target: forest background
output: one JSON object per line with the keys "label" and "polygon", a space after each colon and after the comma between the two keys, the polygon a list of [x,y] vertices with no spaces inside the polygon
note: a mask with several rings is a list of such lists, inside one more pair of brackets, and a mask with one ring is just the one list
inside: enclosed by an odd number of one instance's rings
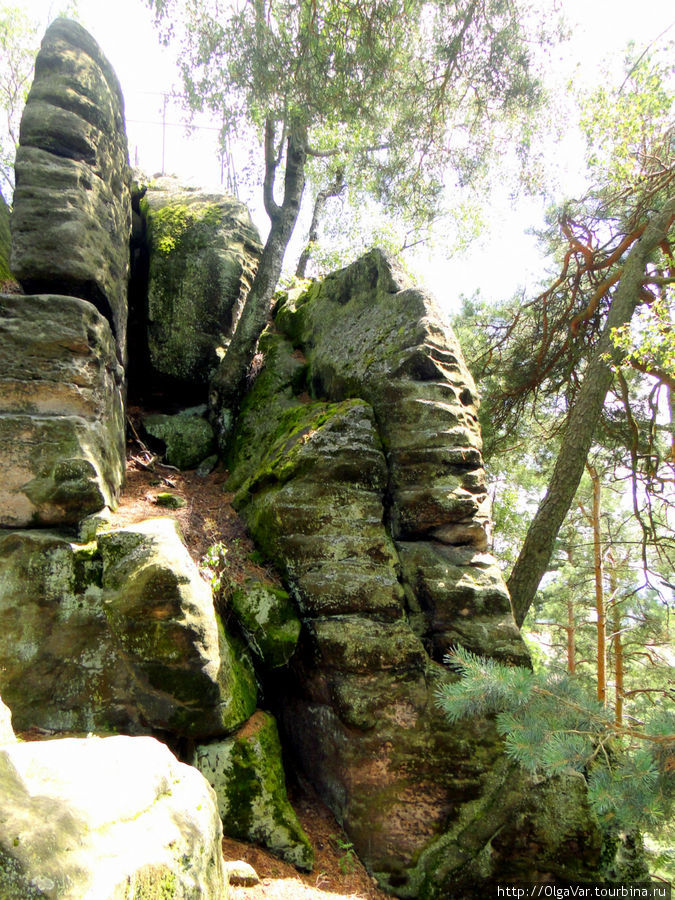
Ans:
{"label": "forest background", "polygon": [[[541,682],[513,683],[509,673],[459,657],[465,691],[442,699],[453,717],[477,711],[471,684],[502,719],[511,755],[532,770],[570,766],[587,771],[601,754],[607,758],[592,784],[599,813],[652,828],[659,857],[654,870],[667,872],[674,852],[668,828],[673,766],[672,606],[675,587],[675,261],[675,161],[673,33],[666,2],[641,10],[586,3],[593,40],[579,45],[569,21],[573,3],[545,10],[514,3],[445,3],[456,15],[455,34],[476,26],[474,46],[458,45],[454,64],[446,32],[447,66],[439,70],[457,93],[438,93],[423,120],[411,113],[424,108],[424,94],[400,113],[392,141],[356,124],[370,99],[355,95],[353,109],[306,119],[279,114],[275,92],[237,95],[236,116],[222,77],[237,78],[236,54],[218,52],[213,30],[208,58],[200,57],[206,32],[173,2],[150,2],[165,44],[159,45],[148,7],[131,3],[117,50],[108,28],[97,25],[87,2],[60,9],[0,7],[0,104],[7,115],[2,130],[2,192],[11,199],[13,145],[38,38],[54,11],[81,17],[108,54],[124,84],[133,160],[148,165],[147,148],[154,144],[154,170],[186,169],[177,148],[183,106],[195,116],[186,145],[192,171],[209,172],[250,205],[263,233],[273,234],[296,168],[293,147],[303,155],[298,217],[282,226],[284,280],[327,272],[376,243],[402,255],[411,271],[439,297],[453,321],[481,394],[485,453],[495,508],[494,552],[505,568],[519,621],[528,636]],[[415,67],[406,53],[406,21],[396,42],[391,38],[396,18],[375,17],[369,5],[347,4],[360,35],[374,22],[373,42],[383,55],[369,71],[383,95]],[[280,275],[272,267],[241,359],[248,363]],[[271,63],[255,27],[242,35],[242,55],[262,72]],[[416,142],[438,107],[440,125],[425,147]],[[146,91],[155,113],[132,112],[133,98]],[[461,90],[473,90],[478,100],[466,119]],[[241,4],[241,9],[267,9],[266,26],[274,19],[273,3]],[[289,37],[291,52],[298,34],[316,27],[311,17]],[[321,4],[327,27],[340,4]],[[207,167],[196,161],[197,148],[206,148],[212,161]],[[558,697],[552,708],[541,707],[542,690]],[[282,201],[273,189],[277,173],[287,189]],[[236,405],[237,377],[220,379],[235,386],[227,401]],[[335,138],[346,121],[351,139],[341,142]],[[637,40],[624,44],[617,21]],[[443,128],[453,115],[455,137]],[[220,80],[203,78],[203,71],[217,71]],[[452,259],[466,258],[453,274]],[[526,218],[528,236],[517,237]],[[150,72],[165,79],[153,86]]]}

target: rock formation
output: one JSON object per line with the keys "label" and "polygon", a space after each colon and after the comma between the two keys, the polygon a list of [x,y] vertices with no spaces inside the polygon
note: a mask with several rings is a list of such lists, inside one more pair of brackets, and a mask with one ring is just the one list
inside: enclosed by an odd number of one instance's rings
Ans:
{"label": "rock formation", "polygon": [[3,462],[3,477],[0,487],[0,525],[14,527],[33,525],[75,524],[86,515],[115,503],[123,479],[125,458],[123,392],[124,373],[117,360],[109,323],[89,302],[72,297],[45,295],[0,294],[0,456]]}
{"label": "rock formation", "polygon": [[156,387],[164,385],[202,401],[206,399],[208,381],[229,339],[256,269],[261,247],[258,234],[244,205],[228,194],[191,189],[168,177],[161,177],[141,187],[136,231],[142,235],[142,240],[136,242],[135,271],[143,281],[143,266],[147,266],[147,287],[135,298],[131,313],[136,322],[134,340],[147,359],[131,361],[139,368],[139,377]]}
{"label": "rock formation", "polygon": [[[455,339],[427,294],[414,288],[388,257],[377,251],[302,291],[280,298],[273,326],[260,341],[264,364],[242,405],[230,449],[230,489],[268,567],[274,566],[285,583],[242,577],[215,600],[171,521],[160,518],[121,528],[111,528],[106,508],[115,504],[123,475],[125,377],[141,398],[145,387],[206,398],[210,371],[227,341],[256,265],[259,244],[245,208],[223,195],[181,190],[165,179],[130,192],[121,98],[115,77],[92,38],[76,24],[58,19],[45,36],[21,132],[13,224],[13,268],[27,294],[0,294],[0,659],[0,693],[12,712],[15,729],[153,735],[181,751],[215,788],[220,817],[229,834],[261,843],[304,869],[312,865],[312,850],[286,798],[281,747],[333,810],[362,859],[388,891],[403,898],[479,898],[496,880],[594,879],[602,862],[602,836],[588,809],[583,778],[533,782],[508,762],[493,724],[482,719],[451,727],[436,706],[436,688],[453,677],[442,660],[457,644],[494,659],[530,665],[498,567],[487,551],[490,513],[482,463],[476,392]],[[4,707],[0,707],[0,894],[8,897],[89,895],[113,899],[120,884],[137,896],[223,896],[214,795],[194,767],[187,770],[149,737],[14,744]],[[213,450],[207,424],[193,408],[177,416],[145,419],[172,465],[191,466]],[[133,255],[127,371],[127,259]],[[194,458],[189,436],[196,427],[205,444]]]}
{"label": "rock formation", "polygon": [[[11,245],[10,240],[10,230],[9,225],[10,213],[9,208],[0,191],[0,286],[8,283],[11,279],[11,275],[9,265],[10,249]],[[7,288],[0,287],[1,291]]]}
{"label": "rock formation", "polygon": [[226,834],[239,839],[261,844],[287,861],[302,869],[311,870],[314,862],[313,851],[286,796],[285,778],[281,760],[281,749],[275,721],[269,714],[259,711],[237,733],[222,741],[198,745],[191,761],[203,774],[215,790],[218,801],[218,809]]}
{"label": "rock formation", "polygon": [[126,362],[127,289],[131,219],[130,176],[121,90],[115,74],[93,38],[75,22],[57,18],[48,29],[36,59],[34,80],[22,118],[15,169],[16,183],[13,205],[11,269],[27,293],[69,294],[92,302],[111,325],[120,363]]}
{"label": "rock formation", "polygon": [[222,736],[239,728],[255,710],[257,693],[252,667],[243,651],[225,633],[215,613],[211,593],[185,549],[172,520],[159,518],[131,527],[101,532],[93,543],[77,544],[64,535],[48,531],[10,531],[0,535],[0,607],[2,692],[20,731],[36,726],[52,731],[120,731],[129,734],[169,733],[201,738]]}
{"label": "rock formation", "polygon": [[481,895],[483,880],[517,874],[530,853],[520,845],[524,826],[539,847],[538,860],[528,859],[531,877],[548,877],[551,860],[579,878],[596,863],[601,839],[582,803],[563,828],[545,828],[535,791],[526,803],[527,789],[504,759],[499,739],[488,721],[450,727],[434,703],[435,686],[451,676],[439,661],[457,643],[485,656],[529,665],[528,653],[512,618],[509,598],[495,561],[485,552],[489,519],[474,387],[455,340],[427,295],[413,288],[391,260],[375,250],[356,263],[280,303],[273,330],[260,341],[266,364],[243,403],[232,448],[230,490],[258,545],[280,570],[300,609],[304,629],[287,678],[278,686],[277,707],[287,739],[304,771],[343,824],[359,855],[387,889],[402,897],[437,897]]}
{"label": "rock formation", "polygon": [[7,900],[37,900],[42,897],[63,900],[181,897],[190,900],[223,900],[229,895],[223,872],[221,844],[222,830],[212,790],[196,769],[178,762],[166,747],[152,738],[107,737],[0,745],[0,895]]}

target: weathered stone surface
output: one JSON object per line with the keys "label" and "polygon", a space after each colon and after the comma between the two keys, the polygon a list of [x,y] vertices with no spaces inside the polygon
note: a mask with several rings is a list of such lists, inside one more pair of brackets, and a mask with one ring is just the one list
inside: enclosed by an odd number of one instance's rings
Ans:
{"label": "weathered stone surface", "polygon": [[218,808],[225,834],[262,845],[280,857],[302,869],[311,869],[313,865],[313,851],[293,809],[287,800],[280,745],[274,718],[259,710],[236,734],[226,740],[198,746],[195,751],[193,763],[203,774],[215,790],[218,800]]}
{"label": "weathered stone surface", "polygon": [[81,732],[112,730],[141,735],[157,730],[203,738],[223,735],[242,725],[256,707],[256,686],[251,666],[242,647],[227,638],[214,611],[212,597],[180,539],[173,520],[157,519],[119,530],[99,533],[96,541],[80,546],[66,536],[45,531],[17,531],[0,534],[0,628],[5,638],[0,643],[0,692],[13,711],[15,728],[20,731],[36,726],[57,731]]}
{"label": "weathered stone surface", "polygon": [[181,386],[200,389],[204,398],[211,373],[217,367],[220,349],[226,346],[255,272],[261,249],[259,236],[246,207],[230,195],[187,188],[174,179],[161,178],[149,185],[140,206],[147,217],[147,231],[150,250],[148,286],[147,341],[150,358],[150,378],[155,381],[169,380]]}
{"label": "weathered stone surface", "polygon": [[[306,352],[306,378],[315,393],[334,401],[347,397],[359,397],[370,403],[387,462],[389,502],[388,521],[393,536],[401,542],[423,542],[485,550],[490,523],[489,503],[480,453],[481,441],[477,416],[477,394],[454,335],[439,313],[432,298],[413,286],[393,261],[374,250],[353,265],[330,276],[301,295],[289,296],[279,309],[276,320],[292,341]],[[497,567],[490,563],[495,589],[481,610],[482,627],[473,629],[471,640],[475,651],[499,655],[526,663],[527,655],[515,625],[505,628],[502,620],[510,616],[510,602]],[[420,610],[432,636],[431,651],[438,660],[462,633],[467,633],[464,606],[453,601],[447,580],[443,592],[434,596],[433,604],[412,602]],[[476,566],[458,559],[448,572],[461,584],[475,580]],[[496,643],[488,638],[491,616],[503,637]],[[405,570],[403,581],[415,597],[420,587],[418,578],[411,583]]]}
{"label": "weathered stone surface", "polygon": [[250,887],[254,886],[259,883],[260,879],[255,870],[250,864],[242,860],[235,861],[225,861],[224,866],[225,874],[229,884],[237,886]]}
{"label": "weathered stone surface", "polygon": [[120,647],[130,666],[136,683],[135,696],[146,720],[169,731],[200,736],[226,733],[238,727],[255,710],[256,696],[255,678],[245,654],[228,639],[214,611],[210,588],[201,578],[180,537],[174,519],[153,519],[139,524],[98,535],[98,546],[103,560],[102,581],[106,615],[116,644]]}
{"label": "weathered stone surface", "polygon": [[440,659],[454,646],[460,645],[473,652],[511,661],[521,665],[526,661],[517,627],[513,620],[509,596],[500,571],[492,555],[478,552],[469,545],[454,546],[428,541],[396,542],[404,581],[412,590],[422,613],[435,658]]}
{"label": "weathered stone surface", "polygon": [[130,898],[201,900],[220,900],[229,896],[222,863],[222,830],[212,789],[198,771],[177,761],[167,748],[154,739],[116,736],[104,739],[69,739],[18,744],[0,747],[0,895],[7,900],[86,900],[126,900]]}
{"label": "weathered stone surface", "polygon": [[11,712],[0,697],[0,744],[14,743],[16,740],[12,726],[11,716]]}
{"label": "weathered stone surface", "polygon": [[296,608],[285,589],[249,577],[244,582],[233,587],[230,594],[229,601],[250,648],[257,658],[268,668],[276,668],[287,664],[295,651],[299,636],[301,624],[296,612]]}
{"label": "weathered stone surface", "polygon": [[108,321],[89,303],[71,296],[0,294],[0,457],[4,474],[0,482],[0,526],[74,524],[89,513],[114,505],[123,479],[125,462],[123,389],[123,373],[116,358],[114,344]]}
{"label": "weathered stone surface", "polygon": [[36,60],[34,80],[23,115],[15,169],[16,179],[12,217],[12,270],[27,293],[68,294],[90,300],[110,322],[120,362],[126,360],[127,289],[131,219],[130,178],[122,96],[117,78],[95,41],[78,23],[57,18],[48,29]]}
{"label": "weathered stone surface", "polygon": [[[391,262],[375,251],[303,294],[283,300],[275,318],[278,329],[260,340],[266,363],[242,405],[231,447],[229,486],[258,546],[276,564],[300,610],[303,626],[288,676],[271,687],[282,727],[307,775],[335,813],[362,859],[384,887],[400,897],[483,897],[488,880],[529,867],[529,878],[547,877],[551,859],[557,859],[557,872],[591,870],[599,858],[599,834],[585,807],[579,814],[579,829],[550,833],[535,812],[540,799],[507,763],[493,724],[482,720],[451,727],[435,703],[436,686],[455,676],[438,663],[456,643],[494,658],[528,664],[528,653],[513,621],[508,594],[495,561],[485,551],[490,523],[473,384],[455,340],[425,294],[410,287]],[[534,823],[526,844],[521,843],[515,810]],[[541,869],[530,848],[544,845]],[[448,849],[448,861],[441,864],[441,847]],[[499,837],[500,854],[491,848]]]}
{"label": "weathered stone surface", "polygon": [[212,455],[215,448],[215,436],[211,426],[198,408],[194,410],[186,410],[174,415],[154,413],[143,418],[142,423],[145,430],[149,435],[162,443],[165,448],[165,458],[168,463],[182,470],[195,468],[208,457]]}

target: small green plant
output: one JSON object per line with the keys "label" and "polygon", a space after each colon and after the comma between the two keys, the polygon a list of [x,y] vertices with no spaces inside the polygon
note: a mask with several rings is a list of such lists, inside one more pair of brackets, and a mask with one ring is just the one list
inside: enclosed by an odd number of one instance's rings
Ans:
{"label": "small green plant", "polygon": [[588,695],[579,681],[572,677],[533,672],[524,668],[504,665],[458,648],[446,660],[461,675],[460,680],[443,684],[437,691],[437,701],[451,722],[494,714],[497,730],[503,738],[507,755],[530,773],[550,777],[574,770],[583,773],[587,780],[589,801],[600,821],[617,828],[659,828],[668,822],[675,790],[673,758],[675,753],[675,713],[662,707],[640,726],[617,727],[610,711]]}
{"label": "small green plant", "polygon": [[331,836],[337,849],[342,853],[338,860],[338,864],[343,875],[349,874],[353,872],[357,863],[357,858],[353,843],[347,840],[347,838],[337,834]]}
{"label": "small green plant", "polygon": [[209,547],[201,560],[201,567],[203,572],[209,580],[212,590],[215,595],[221,595],[226,585],[227,580],[226,573],[229,563],[227,556],[228,554],[228,549],[221,541],[217,541]]}
{"label": "small green plant", "polygon": [[265,556],[258,550],[253,550],[248,556],[249,560],[255,564],[259,566],[264,567],[266,562]]}

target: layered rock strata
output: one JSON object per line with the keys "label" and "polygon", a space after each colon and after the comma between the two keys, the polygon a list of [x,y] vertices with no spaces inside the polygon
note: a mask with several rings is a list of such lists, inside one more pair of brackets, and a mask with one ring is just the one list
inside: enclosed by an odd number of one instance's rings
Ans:
{"label": "layered rock strata", "polygon": [[127,290],[131,220],[130,175],[121,89],[111,66],[92,37],[77,22],[59,18],[48,28],[36,60],[34,80],[22,118],[15,168],[16,184],[13,201],[11,270],[27,293],[67,294],[91,301],[110,323],[120,363],[126,362]]}
{"label": "layered rock strata", "polygon": [[[259,547],[279,568],[302,613],[303,627],[288,679],[278,685],[278,706],[286,735],[303,768],[343,824],[359,855],[387,889],[402,897],[482,896],[490,877],[504,878],[524,865],[544,878],[553,864],[578,875],[597,861],[599,838],[585,807],[559,831],[541,828],[526,788],[506,762],[492,724],[481,720],[450,728],[435,704],[435,687],[452,676],[440,662],[447,650],[459,644],[485,656],[527,665],[530,659],[512,617],[508,594],[494,560],[486,551],[489,514],[481,456],[475,389],[452,334],[442,321],[430,297],[412,287],[390,259],[375,251],[305,292],[281,301],[273,330],[260,341],[266,362],[243,406],[232,446],[229,488]],[[520,840],[519,829],[542,847],[537,864]]]}
{"label": "layered rock strata", "polygon": [[0,294],[0,458],[4,467],[0,487],[0,526],[11,527],[75,523],[88,514],[115,503],[124,475],[125,459],[123,391],[124,373],[117,360],[113,338],[108,322],[90,303],[69,296]]}

